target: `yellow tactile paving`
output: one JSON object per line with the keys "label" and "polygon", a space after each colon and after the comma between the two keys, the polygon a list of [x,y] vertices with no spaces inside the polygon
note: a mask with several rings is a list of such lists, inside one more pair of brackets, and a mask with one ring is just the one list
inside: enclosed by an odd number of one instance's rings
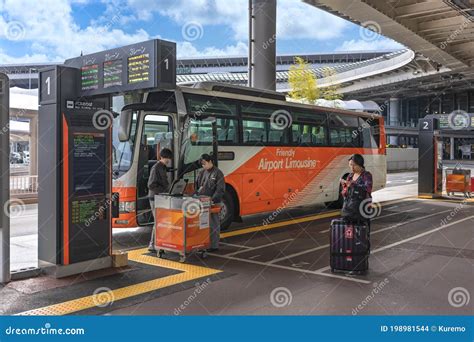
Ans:
{"label": "yellow tactile paving", "polygon": [[129,252],[129,259],[141,263],[181,271],[182,273],[148,281],[105,292],[76,299],[52,305],[19,313],[18,315],[64,315],[91,308],[101,306],[106,306],[113,302],[153,291],[196,279],[216,274],[222,271],[213,269],[166,260],[151,256],[142,255],[148,251],[145,249],[134,250]]}

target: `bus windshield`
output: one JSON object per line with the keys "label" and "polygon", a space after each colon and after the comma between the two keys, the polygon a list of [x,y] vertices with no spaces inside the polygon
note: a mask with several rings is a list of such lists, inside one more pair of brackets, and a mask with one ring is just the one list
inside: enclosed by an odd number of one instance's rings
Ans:
{"label": "bus windshield", "polygon": [[120,118],[118,117],[114,119],[113,130],[113,151],[112,155],[113,159],[112,164],[114,177],[119,177],[130,169],[132,163],[134,142],[135,141],[137,124],[137,113],[133,114],[130,136],[129,141],[121,142],[118,137],[118,130],[120,123]]}

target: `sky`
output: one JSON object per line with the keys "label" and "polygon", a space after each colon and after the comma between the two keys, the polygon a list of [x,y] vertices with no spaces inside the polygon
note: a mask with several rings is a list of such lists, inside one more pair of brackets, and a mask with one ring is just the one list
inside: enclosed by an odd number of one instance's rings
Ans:
{"label": "sky", "polygon": [[[62,62],[68,58],[113,48],[151,39],[159,38],[176,42],[178,58],[188,58],[201,56],[247,56],[248,0],[0,0],[0,64],[12,64],[50,62]],[[363,23],[365,27],[370,27],[379,34],[344,20],[297,0],[278,0],[277,15],[277,54],[296,54],[347,51],[384,51],[402,49],[402,45],[383,36],[379,26],[374,22]]]}

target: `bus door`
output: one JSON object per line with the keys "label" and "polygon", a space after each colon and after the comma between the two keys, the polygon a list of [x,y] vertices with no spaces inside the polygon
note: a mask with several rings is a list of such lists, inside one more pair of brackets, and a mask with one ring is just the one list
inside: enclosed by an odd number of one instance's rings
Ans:
{"label": "bus door", "polygon": [[[173,128],[172,118],[169,114],[148,112],[142,112],[141,117],[140,140],[136,140],[140,142],[136,149],[138,153],[138,158],[137,177],[136,181],[137,187],[137,200],[136,209],[138,226],[153,224],[153,218],[151,214],[148,195],[148,181],[151,170],[159,158],[160,151],[164,148],[170,148],[173,152],[173,133],[172,126]],[[171,171],[168,176],[170,183],[172,180]]]}
{"label": "bus door", "polygon": [[179,168],[178,176],[188,180],[189,187],[186,192],[191,193],[194,191],[194,184],[198,171],[201,167],[200,160],[201,155],[206,153],[212,156],[213,158],[214,165],[218,165],[217,151],[218,151],[216,117],[202,117],[197,118],[189,115],[185,120],[184,124],[183,137],[181,145]]}

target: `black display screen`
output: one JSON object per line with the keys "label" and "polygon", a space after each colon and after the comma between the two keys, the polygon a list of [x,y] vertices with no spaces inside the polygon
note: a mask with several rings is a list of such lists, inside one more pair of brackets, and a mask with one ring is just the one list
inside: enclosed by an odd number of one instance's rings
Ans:
{"label": "black display screen", "polygon": [[91,65],[87,65],[82,67],[81,70],[81,88],[83,91],[86,90],[91,90],[98,89],[99,85],[99,68],[98,64],[95,64]]}
{"label": "black display screen", "polygon": [[112,61],[108,61],[103,63],[104,73],[104,88],[106,88],[114,86],[121,86],[122,84],[123,65],[122,60],[114,60]]}
{"label": "black display screen", "polygon": [[89,224],[93,222],[106,219],[106,207],[103,202],[96,199],[84,199],[80,200],[73,200],[71,203],[71,224]]}
{"label": "black display screen", "polygon": [[105,138],[104,134],[98,133],[73,133],[73,172],[72,176],[73,180],[73,191],[76,196],[83,196],[93,194],[105,194],[106,188],[106,157]]}

